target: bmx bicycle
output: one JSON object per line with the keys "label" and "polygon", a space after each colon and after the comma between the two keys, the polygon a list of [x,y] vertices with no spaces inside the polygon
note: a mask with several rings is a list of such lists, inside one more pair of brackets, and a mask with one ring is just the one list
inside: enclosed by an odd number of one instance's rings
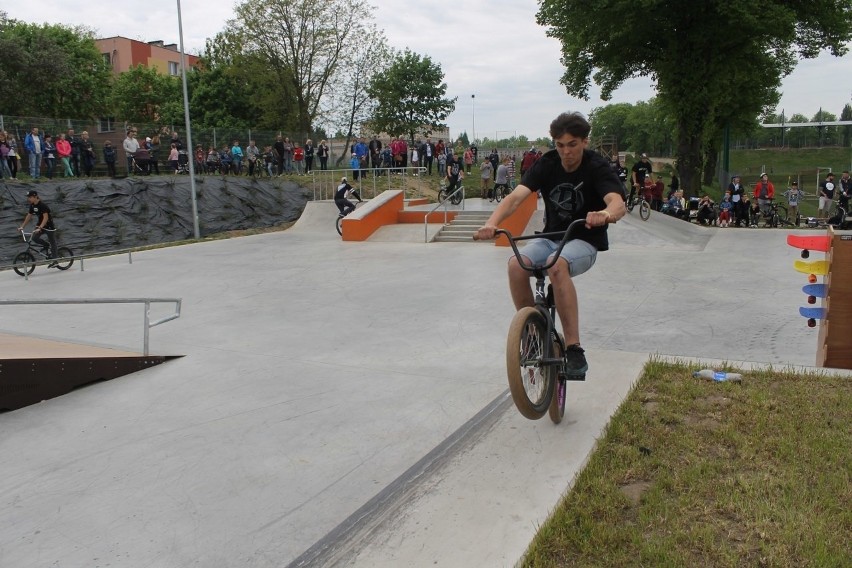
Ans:
{"label": "bmx bicycle", "polygon": [[[565,231],[516,236],[503,229],[497,229],[495,233],[506,236],[520,266],[535,276],[535,306],[522,308],[515,314],[509,328],[506,353],[508,382],[514,403],[524,417],[535,420],[547,413],[554,424],[560,423],[564,415],[567,381],[585,381],[585,375],[570,375],[567,371],[563,357],[567,347],[561,334],[556,331],[556,311],[552,285],[548,283],[545,290],[546,271],[556,263],[562,250],[573,232],[580,226],[585,224],[585,219],[579,219],[572,222]],[[524,261],[516,243],[525,239],[562,237],[549,262],[539,266],[534,266]]]}
{"label": "bmx bicycle", "polygon": [[649,219],[651,210],[650,205],[642,193],[637,193],[630,197],[629,197],[626,203],[627,212],[631,212],[638,203],[640,217],[643,221],[647,221]]}
{"label": "bmx bicycle", "polygon": [[464,188],[460,181],[458,186],[451,192],[447,189],[443,179],[440,183],[440,188],[438,194],[438,198],[439,202],[443,202],[448,199],[452,205],[459,205],[464,197]]}
{"label": "bmx bicycle", "polygon": [[28,233],[23,230],[20,230],[23,240],[27,245],[27,249],[16,255],[13,262],[13,270],[21,276],[26,276],[30,274],[34,271],[36,264],[39,260],[52,260],[52,266],[64,271],[71,267],[74,261],[72,249],[65,247],[58,247],[57,250],[58,255],[56,259],[51,259],[49,252],[49,246],[40,245],[32,240],[33,232]]}
{"label": "bmx bicycle", "polygon": [[358,203],[353,205],[350,209],[350,207],[345,208],[343,212],[339,213],[336,222],[336,229],[339,235],[342,236],[342,220],[353,211],[355,210],[358,204],[363,203],[359,191],[354,188],[349,192],[350,195],[355,197],[358,201]]}
{"label": "bmx bicycle", "polygon": [[508,184],[496,184],[493,189],[489,193],[488,198],[489,202],[495,201],[498,203],[507,195],[511,192]]}

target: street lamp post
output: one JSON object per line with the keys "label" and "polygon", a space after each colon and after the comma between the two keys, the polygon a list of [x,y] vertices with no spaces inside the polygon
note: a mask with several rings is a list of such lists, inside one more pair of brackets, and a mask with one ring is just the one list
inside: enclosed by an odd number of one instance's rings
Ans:
{"label": "street lamp post", "polygon": [[476,139],[475,132],[475,94],[471,94],[472,104],[472,135],[471,144],[472,142],[473,144]]}
{"label": "street lamp post", "polygon": [[188,160],[190,183],[194,238],[199,239],[200,235],[194,165],[194,149],[192,143],[189,106],[186,71],[186,66],[187,60],[184,49],[184,41],[182,27],[180,0],[177,0],[177,10],[179,30],[182,82],[187,146]]}

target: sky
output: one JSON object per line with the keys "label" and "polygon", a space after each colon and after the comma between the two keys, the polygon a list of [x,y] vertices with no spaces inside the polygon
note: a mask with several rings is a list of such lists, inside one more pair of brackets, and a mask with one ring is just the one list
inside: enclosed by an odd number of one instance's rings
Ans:
{"label": "sky", "polygon": [[[454,137],[466,131],[470,138],[501,138],[522,134],[531,139],[546,137],[549,123],[562,111],[579,111],[587,115],[592,109],[612,103],[646,101],[655,95],[653,83],[647,78],[630,79],[617,89],[610,101],[601,101],[597,87],[591,86],[589,101],[568,96],[559,81],[564,69],[559,62],[560,44],[545,35],[545,29],[536,24],[537,0],[463,0],[448,9],[445,4],[394,0],[373,0],[375,24],[383,30],[390,46],[399,50],[408,48],[440,65],[445,75],[448,98],[457,97],[456,109],[446,120]],[[39,0],[37,12],[25,1],[0,6],[12,18],[33,23],[80,25],[93,29],[98,37],[122,36],[143,41],[162,40],[166,43],[179,43],[177,0],[147,0],[143,3],[122,0],[78,2],[63,0]],[[813,60],[800,61],[795,71],[782,82],[782,98],[776,111],[784,110],[786,117],[798,112],[811,118],[821,108],[838,116],[844,105],[852,101],[852,52],[838,59],[825,53]],[[202,51],[206,40],[222,30],[233,12],[234,0],[181,0],[181,8],[185,51],[196,55]],[[742,88],[760,88],[757,84]]]}

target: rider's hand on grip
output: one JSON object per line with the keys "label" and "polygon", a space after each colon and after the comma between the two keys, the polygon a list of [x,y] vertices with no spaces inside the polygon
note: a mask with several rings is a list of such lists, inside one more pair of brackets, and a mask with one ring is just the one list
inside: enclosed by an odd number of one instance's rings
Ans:
{"label": "rider's hand on grip", "polygon": [[496,234],[496,228],[491,226],[483,226],[474,233],[473,238],[475,240],[491,240],[495,238]]}

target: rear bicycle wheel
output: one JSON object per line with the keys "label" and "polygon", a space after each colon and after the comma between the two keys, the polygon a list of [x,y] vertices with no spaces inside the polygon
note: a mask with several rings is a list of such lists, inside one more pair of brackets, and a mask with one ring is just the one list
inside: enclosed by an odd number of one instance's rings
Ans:
{"label": "rear bicycle wheel", "polygon": [[[548,410],[549,417],[554,424],[558,424],[563,420],[566,400],[567,382],[564,377],[557,375],[553,381],[553,395]],[[562,358],[563,352],[558,341],[553,341],[553,357]]]}
{"label": "rear bicycle wheel", "polygon": [[29,275],[35,270],[35,258],[28,250],[17,254],[13,262],[13,270],[21,276]]}
{"label": "rear bicycle wheel", "polygon": [[503,198],[505,196],[505,192],[504,188],[501,186],[494,190],[494,193],[495,201],[499,203]]}
{"label": "rear bicycle wheel", "polygon": [[643,221],[647,221],[650,216],[650,206],[647,200],[642,199],[640,202],[639,213],[640,217]]}
{"label": "rear bicycle wheel", "polygon": [[57,251],[59,256],[54,260],[58,269],[63,271],[69,269],[73,264],[74,260],[73,256],[73,252],[70,248],[66,247],[59,247]]}
{"label": "rear bicycle wheel", "polygon": [[635,198],[632,199],[628,197],[628,199],[626,203],[626,207],[628,212],[632,212],[633,209],[635,205]]}
{"label": "rear bicycle wheel", "polygon": [[453,205],[457,205],[461,203],[463,195],[463,190],[459,191],[460,188],[456,188],[456,192],[450,196],[450,201]]}
{"label": "rear bicycle wheel", "polygon": [[513,400],[520,413],[526,418],[535,420],[541,418],[548,410],[553,393],[552,383],[555,377],[556,366],[546,366],[541,363],[547,352],[547,342],[552,341],[547,335],[545,319],[539,311],[532,307],[525,307],[518,311],[512,321],[508,332],[506,356],[508,381]]}
{"label": "rear bicycle wheel", "polygon": [[791,223],[788,218],[789,213],[786,207],[782,205],[778,205],[776,212],[776,226],[781,225],[790,225]]}
{"label": "rear bicycle wheel", "polygon": [[342,228],[341,224],[344,217],[339,215],[336,221],[336,229],[339,235],[342,236]]}

